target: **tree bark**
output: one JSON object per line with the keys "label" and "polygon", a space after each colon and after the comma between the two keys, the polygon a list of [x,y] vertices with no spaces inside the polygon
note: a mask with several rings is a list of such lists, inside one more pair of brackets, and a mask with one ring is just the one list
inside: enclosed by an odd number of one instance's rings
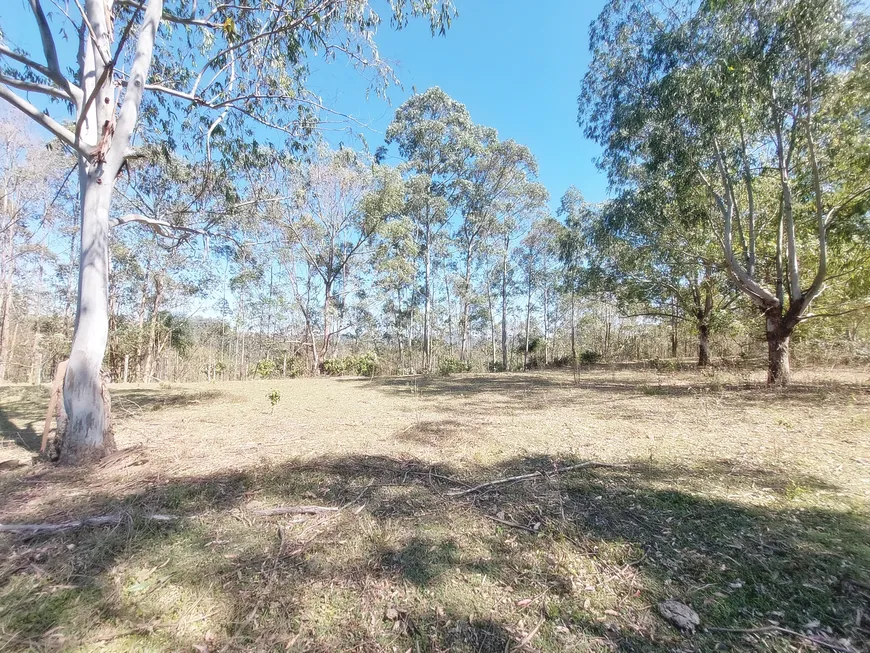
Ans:
{"label": "tree bark", "polygon": [[430,371],[431,367],[431,298],[431,228],[427,221],[425,232],[425,254],[424,299],[423,330],[423,355],[422,366],[424,371]]}
{"label": "tree bark", "polygon": [[64,405],[68,418],[67,433],[63,435],[60,462],[67,464],[79,464],[101,458],[116,449],[111,427],[109,395],[101,374],[101,367],[108,339],[108,278],[109,252],[108,248],[109,208],[112,190],[111,183],[102,183],[103,167],[86,165],[82,162],[80,166],[81,210],[81,246],[79,272],[78,307],[72,349],[64,384]]}
{"label": "tree bark", "polygon": [[528,367],[528,363],[530,340],[530,325],[531,307],[532,285],[532,273],[530,269],[528,273],[527,296],[527,311],[525,327],[525,344],[523,362],[523,371],[527,371]]}
{"label": "tree bark", "polygon": [[768,316],[766,320],[766,337],[768,345],[768,370],[767,381],[768,385],[779,385],[784,386],[788,385],[791,379],[790,358],[790,338],[794,329],[777,316]]}
{"label": "tree bark", "polygon": [[710,357],[709,340],[709,325],[705,323],[700,323],[698,326],[699,341],[698,348],[698,367],[705,367],[709,366],[711,361]]}
{"label": "tree bark", "polygon": [[507,242],[502,262],[501,298],[502,325],[501,326],[501,345],[502,363],[503,371],[509,370],[508,351],[507,328]]}

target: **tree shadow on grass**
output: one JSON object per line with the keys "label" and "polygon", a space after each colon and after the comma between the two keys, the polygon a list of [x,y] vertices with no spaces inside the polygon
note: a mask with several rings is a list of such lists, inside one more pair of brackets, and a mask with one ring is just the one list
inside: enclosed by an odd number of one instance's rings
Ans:
{"label": "tree shadow on grass", "polygon": [[446,376],[386,377],[363,381],[356,379],[337,379],[344,383],[358,383],[359,387],[393,395],[450,401],[463,400],[467,408],[492,409],[499,406],[537,410],[543,410],[557,406],[575,405],[582,400],[581,393],[592,392],[624,398],[660,397],[664,399],[719,397],[738,402],[742,405],[767,405],[816,406],[821,402],[839,399],[847,400],[870,395],[870,385],[847,382],[821,384],[793,383],[786,388],[771,388],[760,382],[727,383],[700,372],[690,378],[661,374],[655,378],[615,376],[608,381],[604,371],[582,372],[575,383],[570,372],[475,374]]}
{"label": "tree shadow on grass", "polygon": [[[41,431],[49,396],[49,390],[41,386],[0,386],[0,447],[19,447],[29,452],[37,452],[41,444]],[[0,448],[0,461],[4,458],[2,448]]]}
{"label": "tree shadow on grass", "polygon": [[[213,638],[210,650],[346,650],[515,651],[523,641],[536,650],[646,651],[791,650],[796,641],[777,636],[701,632],[685,638],[659,619],[652,606],[664,598],[679,598],[699,611],[704,626],[753,627],[775,621],[796,630],[818,620],[812,631],[824,637],[824,628],[860,647],[868,642],[854,615],[869,608],[870,595],[849,580],[866,583],[870,577],[870,528],[864,508],[846,505],[831,507],[812,501],[814,493],[837,489],[822,479],[801,477],[807,496],[753,505],[751,491],[763,479],[768,487],[789,488],[796,480],[773,469],[735,469],[715,461],[688,468],[639,463],[628,467],[554,472],[567,464],[542,457],[513,459],[497,466],[462,469],[369,455],[318,459],[149,484],[121,497],[95,492],[69,499],[76,516],[115,513],[131,515],[121,525],[53,535],[0,540],[6,562],[0,567],[0,634],[14,635],[15,641],[40,645],[61,627],[68,648],[94,642],[97,633],[121,631],[120,649],[180,650]],[[342,511],[309,516],[256,517],[252,507],[311,504],[341,507]],[[181,623],[189,605],[211,605],[216,612],[197,626],[145,629],[143,624]],[[492,486],[460,496],[451,493],[491,480],[534,471],[549,472],[528,480]],[[189,516],[168,524],[147,519],[155,512]]]}
{"label": "tree shadow on grass", "polygon": [[183,389],[171,389],[149,388],[112,388],[111,392],[114,410],[123,414],[157,410],[168,408],[184,407],[198,404],[215,402],[226,396],[225,392],[216,389],[210,390],[191,391]]}

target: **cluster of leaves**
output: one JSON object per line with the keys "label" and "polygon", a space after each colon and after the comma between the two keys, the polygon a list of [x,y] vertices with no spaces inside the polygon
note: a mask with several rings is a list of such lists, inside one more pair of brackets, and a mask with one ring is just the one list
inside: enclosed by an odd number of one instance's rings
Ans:
{"label": "cluster of leaves", "polygon": [[332,376],[351,375],[372,377],[376,375],[378,370],[378,360],[376,355],[372,352],[367,352],[358,356],[351,355],[339,358],[335,358],[324,360],[321,364],[321,371],[326,374]]}
{"label": "cluster of leaves", "polygon": [[468,372],[472,369],[470,365],[467,361],[462,361],[454,357],[444,357],[439,360],[438,370],[439,374],[446,376],[457,373]]}

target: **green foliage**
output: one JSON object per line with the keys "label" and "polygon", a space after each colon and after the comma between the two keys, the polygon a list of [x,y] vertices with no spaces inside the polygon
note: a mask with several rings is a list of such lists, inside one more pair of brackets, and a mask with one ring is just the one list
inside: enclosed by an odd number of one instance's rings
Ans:
{"label": "green foliage", "polygon": [[280,401],[281,397],[280,391],[274,388],[270,393],[266,395],[270,402],[272,408],[274,409]]}
{"label": "green foliage", "polygon": [[357,356],[350,355],[342,358],[335,358],[324,360],[321,364],[321,371],[326,374],[331,376],[352,375],[373,377],[377,374],[378,368],[378,362],[376,354],[372,352],[367,352]]}
{"label": "green foliage", "polygon": [[266,358],[268,359],[262,359],[256,363],[254,372],[257,377],[261,379],[270,378],[275,375],[276,369],[276,364],[274,360]]}
{"label": "green foliage", "polygon": [[590,350],[585,350],[580,354],[579,358],[579,362],[584,365],[593,365],[598,363],[601,359],[601,354],[597,352]]}
{"label": "green foliage", "polygon": [[471,370],[470,364],[453,357],[447,357],[440,359],[438,370],[439,374],[446,376],[457,373],[468,372]]}

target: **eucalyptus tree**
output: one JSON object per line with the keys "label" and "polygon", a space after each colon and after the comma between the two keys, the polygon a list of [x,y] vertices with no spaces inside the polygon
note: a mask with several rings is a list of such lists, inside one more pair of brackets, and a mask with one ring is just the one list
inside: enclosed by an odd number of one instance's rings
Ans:
{"label": "eucalyptus tree", "polygon": [[564,222],[564,227],[558,231],[557,242],[558,259],[561,265],[561,274],[562,278],[561,289],[570,295],[570,341],[572,361],[577,362],[577,336],[576,301],[578,295],[591,294],[590,283],[591,276],[590,257],[592,250],[591,238],[597,217],[596,207],[586,201],[582,193],[577,187],[572,185],[566,191],[561,198],[556,214]]}
{"label": "eucalyptus tree", "polygon": [[599,280],[615,299],[623,314],[630,317],[639,316],[663,319],[671,322],[672,356],[677,356],[676,323],[688,323],[698,335],[698,367],[705,367],[711,363],[710,336],[714,329],[727,321],[724,311],[734,302],[736,295],[730,291],[716,244],[709,239],[702,192],[700,207],[692,201],[698,197],[674,197],[667,188],[647,180],[649,184],[635,191],[629,191],[602,206],[591,226],[590,236],[592,267]]}
{"label": "eucalyptus tree", "polygon": [[405,160],[403,167],[407,174],[405,211],[418,228],[423,271],[423,317],[422,358],[423,368],[429,370],[432,364],[432,305],[434,290],[432,262],[436,241],[459,206],[457,182],[465,173],[470,161],[481,149],[478,130],[474,127],[466,107],[453,99],[436,86],[421,94],[414,95],[399,107],[386,133],[386,144],[397,144],[399,153]]}
{"label": "eucalyptus tree", "polygon": [[764,3],[739,0],[732,2],[610,2],[591,29],[592,60],[579,97],[579,118],[588,135],[606,148],[603,163],[614,186],[631,187],[634,169],[640,165],[668,174],[675,183],[707,188],[713,229],[733,284],[750,299],[765,318],[769,383],[787,383],[790,375],[789,350],[791,337],[798,324],[809,316],[809,307],[848,262],[830,256],[845,249],[831,247],[834,232],[866,215],[862,202],[870,190],[867,184],[866,138],[868,133],[866,79],[870,28],[861,4],[843,0],[774,0]]}
{"label": "eucalyptus tree", "polygon": [[[294,283],[308,283],[312,274],[317,285],[314,290],[319,301],[319,324],[322,334],[313,351],[315,366],[329,356],[334,337],[347,327],[345,305],[353,278],[361,274],[364,269],[362,260],[376,235],[386,221],[400,212],[403,204],[403,184],[396,171],[388,166],[375,164],[365,156],[347,149],[333,151],[323,148],[313,160],[289,172],[285,190],[290,190],[290,197],[283,201],[267,203],[267,213],[280,260],[293,263],[284,266],[288,275],[305,277]],[[315,321],[308,308],[300,304],[310,323]],[[289,249],[297,250],[297,256],[287,256]],[[301,261],[306,264],[302,267],[296,264]]]}
{"label": "eucalyptus tree", "polygon": [[[524,278],[526,293],[525,337],[523,356],[523,369],[527,370],[530,350],[530,335],[531,317],[534,305],[533,294],[535,290],[540,289],[546,298],[546,287],[549,280],[548,275],[549,268],[548,259],[555,249],[555,240],[558,234],[558,224],[553,217],[548,217],[536,221],[532,224],[515,252],[518,264]],[[546,300],[543,307],[543,322],[548,323]],[[545,363],[548,362],[545,353]],[[547,336],[545,327],[545,341]]]}
{"label": "eucalyptus tree", "polygon": [[486,165],[491,169],[490,179],[499,181],[491,185],[487,197],[487,210],[495,217],[495,224],[490,233],[490,246],[495,254],[492,275],[500,287],[501,329],[501,345],[502,369],[508,370],[508,300],[512,279],[511,253],[518,237],[534,219],[543,215],[549,195],[545,187],[537,181],[538,169],[537,162],[528,147],[511,140],[495,143],[486,153]]}
{"label": "eucalyptus tree", "polygon": [[[329,111],[308,87],[308,61],[315,56],[345,56],[353,65],[375,71],[377,90],[390,83],[391,74],[377,53],[375,35],[381,19],[368,1],[306,0],[290,3],[227,3],[217,0],[194,3],[184,0],[87,0],[62,6],[51,17],[45,13],[42,0],[29,0],[42,52],[36,55],[10,46],[6,36],[12,26],[2,26],[0,97],[48,130],[77,156],[81,215],[78,309],[71,356],[64,384],[64,404],[70,420],[60,459],[72,463],[100,457],[113,447],[108,396],[99,373],[108,337],[108,307],[109,237],[115,181],[127,162],[143,152],[134,144],[134,135],[146,142],[163,141],[169,148],[181,137],[203,141],[209,159],[214,145],[237,150],[254,123],[280,131],[296,145],[318,127],[320,111]],[[445,31],[454,13],[449,0],[398,0],[389,4],[393,23],[401,28],[411,16],[427,17],[433,31]],[[68,125],[31,101],[31,96],[56,100],[72,110],[73,122]],[[136,220],[157,227],[171,227],[171,222],[123,216],[114,220],[115,225]],[[71,38],[75,48],[67,48],[60,40]]]}
{"label": "eucalyptus tree", "polygon": [[382,309],[387,317],[388,323],[387,330],[393,332],[398,351],[399,361],[398,368],[400,373],[414,368],[412,364],[406,364],[406,354],[410,363],[412,359],[414,316],[418,300],[416,284],[417,270],[416,261],[420,259],[419,245],[414,236],[415,228],[412,219],[403,215],[387,222],[383,226],[375,242],[370,262],[373,269],[375,286],[382,294]]}

